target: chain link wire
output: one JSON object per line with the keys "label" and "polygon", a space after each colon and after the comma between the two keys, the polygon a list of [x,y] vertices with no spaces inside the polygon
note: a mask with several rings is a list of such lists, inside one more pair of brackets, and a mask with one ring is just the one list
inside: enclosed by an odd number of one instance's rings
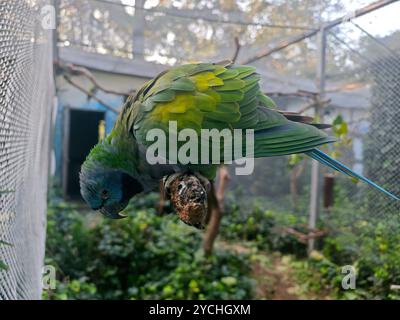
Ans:
{"label": "chain link wire", "polygon": [[[396,194],[400,194],[399,185],[398,162],[400,158],[396,146],[399,127],[395,110],[398,98],[397,91],[399,57],[395,50],[379,40],[359,24],[359,19],[355,18],[329,30],[327,37],[327,52],[326,95],[330,102],[324,108],[324,122],[332,122],[339,113],[349,125],[348,137],[354,141],[350,146],[340,146],[339,159]],[[177,64],[189,61],[214,61],[231,57],[234,51],[234,37],[239,37],[244,46],[240,49],[239,62],[255,54],[257,48],[247,43],[253,33],[264,33],[269,35],[265,43],[271,46],[279,40],[297,35],[303,31],[287,26],[273,32],[264,25],[229,24],[202,18],[205,11],[195,10],[187,17],[181,17],[183,13],[177,10],[175,15],[164,14],[155,8],[144,10],[139,6],[123,6],[107,0],[62,0],[59,5],[61,10],[59,40],[60,46],[75,47],[81,50],[131,58],[141,55],[148,59],[167,64]],[[271,93],[279,108],[295,112],[307,108],[306,114],[313,115],[316,95],[318,94],[316,69],[319,62],[317,36],[312,36],[287,47],[253,63],[261,74],[264,92]],[[304,201],[302,215],[308,215],[307,200],[309,196],[309,164],[307,159],[297,180],[291,173],[288,161],[277,158],[256,160],[255,173],[252,177],[233,177],[230,189],[248,186],[242,191],[246,196],[255,195],[274,199],[274,205],[290,210],[294,179],[296,180],[299,195]],[[399,212],[398,204],[361,183],[355,184],[347,177],[336,174],[336,184],[348,192],[348,201],[356,201],[370,207],[369,211],[376,215]],[[133,33],[137,27],[143,28],[142,45],[140,50],[136,47]],[[383,24],[382,18],[376,18],[371,26]],[[387,9],[379,9],[364,16],[372,18],[376,12]],[[144,18],[143,25],[139,26],[135,21]],[[212,50],[204,46],[204,41],[211,45]],[[194,34],[203,39],[200,43]],[[164,25],[160,33],[158,25]],[[273,182],[266,187],[266,181]],[[212,36],[206,37],[208,30]],[[183,56],[178,55],[187,49]],[[178,32],[180,36],[176,37],[174,33]]]}
{"label": "chain link wire", "polygon": [[[336,92],[341,96],[342,101],[355,101],[346,108],[342,109],[340,105],[332,106],[331,113],[344,113],[349,125],[349,135],[353,142],[351,146],[344,149],[342,153],[342,161],[352,164],[354,168],[375,182],[396,195],[400,195],[400,117],[399,113],[400,99],[400,55],[396,50],[389,47],[391,41],[388,35],[385,42],[376,38],[366,30],[355,23],[345,26],[349,29],[342,33],[339,26],[330,31],[327,38],[333,47],[340,48],[342,54],[350,61],[348,69],[339,71],[332,68],[327,75],[327,86],[342,88]],[[396,215],[400,212],[400,206],[398,202],[361,183],[355,184],[341,176],[337,178],[340,186],[345,189],[350,200],[359,204],[370,217],[383,218]],[[363,42],[358,43],[350,36],[353,28],[360,31]]]}
{"label": "chain link wire", "polygon": [[43,265],[44,254],[46,215],[46,202],[49,150],[49,130],[54,92],[52,70],[52,39],[51,30],[43,30],[41,23],[41,14],[43,6],[48,5],[50,1],[43,0],[29,1],[9,0],[0,2],[0,239],[11,245],[0,244],[0,260],[7,266],[7,270],[0,271],[0,299],[39,299],[41,295],[41,269]]}

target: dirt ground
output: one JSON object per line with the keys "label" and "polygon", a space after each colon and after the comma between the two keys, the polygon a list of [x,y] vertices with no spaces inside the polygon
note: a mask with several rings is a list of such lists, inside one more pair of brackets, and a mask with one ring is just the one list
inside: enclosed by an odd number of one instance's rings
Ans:
{"label": "dirt ground", "polygon": [[[289,258],[278,253],[262,253],[258,252],[253,255],[252,264],[252,277],[256,280],[255,295],[255,299],[278,300],[291,300],[314,299],[327,299],[327,293],[325,292],[320,294],[304,292],[302,289],[302,285],[296,278],[295,271],[291,266]],[[218,246],[222,248],[240,253],[250,253],[252,249],[249,248],[242,244],[235,244],[223,242],[218,242]]]}

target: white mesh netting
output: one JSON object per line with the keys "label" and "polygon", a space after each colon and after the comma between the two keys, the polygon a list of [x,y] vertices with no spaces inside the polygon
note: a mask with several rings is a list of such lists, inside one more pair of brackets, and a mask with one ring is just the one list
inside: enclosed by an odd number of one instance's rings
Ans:
{"label": "white mesh netting", "polygon": [[52,30],[44,29],[41,22],[43,6],[48,5],[50,1],[42,0],[1,0],[0,5],[0,239],[12,245],[0,244],[0,262],[7,266],[7,270],[0,271],[0,299],[39,299],[41,295],[41,269],[43,265],[45,238],[46,204],[50,132],[51,109],[54,93],[52,66]]}

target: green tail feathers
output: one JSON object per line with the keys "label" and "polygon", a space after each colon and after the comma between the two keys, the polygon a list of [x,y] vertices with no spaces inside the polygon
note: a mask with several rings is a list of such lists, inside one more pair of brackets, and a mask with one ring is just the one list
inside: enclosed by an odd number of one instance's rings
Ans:
{"label": "green tail feathers", "polygon": [[356,173],[346,166],[338,161],[332,158],[318,149],[311,150],[313,151],[306,152],[307,155],[325,165],[335,170],[354,178],[361,180],[371,186],[383,193],[387,195],[396,200],[400,200],[399,197],[391,193],[375,183],[368,179],[363,176]]}

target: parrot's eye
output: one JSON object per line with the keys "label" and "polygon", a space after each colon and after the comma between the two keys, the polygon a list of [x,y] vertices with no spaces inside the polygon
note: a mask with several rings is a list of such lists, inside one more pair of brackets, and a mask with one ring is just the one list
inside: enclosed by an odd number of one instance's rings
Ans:
{"label": "parrot's eye", "polygon": [[101,191],[101,198],[104,200],[108,199],[109,195],[109,194],[108,190],[104,189]]}

